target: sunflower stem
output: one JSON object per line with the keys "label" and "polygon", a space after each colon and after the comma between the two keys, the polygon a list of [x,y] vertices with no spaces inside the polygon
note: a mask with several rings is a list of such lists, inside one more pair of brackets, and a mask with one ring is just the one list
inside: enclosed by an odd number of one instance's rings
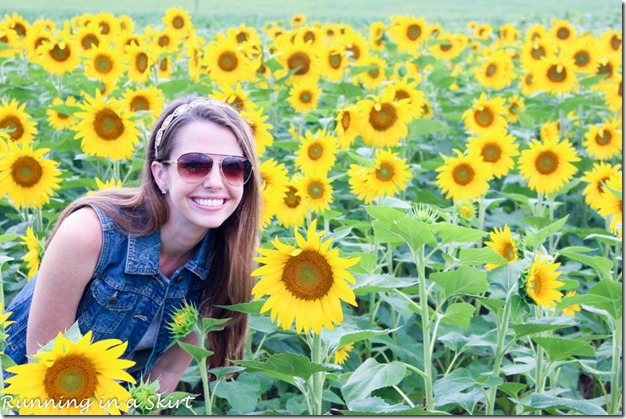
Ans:
{"label": "sunflower stem", "polygon": [[430,410],[434,410],[434,399],[432,389],[433,378],[432,373],[432,354],[429,319],[428,304],[428,295],[425,281],[426,281],[424,257],[424,246],[421,246],[414,256],[418,273],[418,280],[420,300],[420,308],[423,327],[423,336],[424,370],[425,375],[424,379],[426,403],[426,409]]}
{"label": "sunflower stem", "polygon": [[[312,403],[309,412],[312,415],[322,415],[322,395],[325,378],[325,372],[324,371],[313,373],[310,379],[310,395]],[[317,333],[314,333],[311,345],[311,362],[322,365],[324,356],[323,356],[321,335]]]}
{"label": "sunflower stem", "polygon": [[611,387],[610,402],[607,407],[608,413],[610,415],[616,415],[620,414],[620,405],[621,403],[620,398],[622,390],[620,384],[621,384],[620,373],[621,359],[622,355],[621,351],[622,339],[622,330],[623,318],[618,318],[615,323],[615,329],[613,332],[613,338],[611,380],[610,379]]}
{"label": "sunflower stem", "polygon": [[[484,226],[485,214],[486,210],[484,201],[484,197],[482,194],[481,196],[478,203],[479,210],[478,227],[479,230],[483,230]],[[477,248],[481,248],[483,244],[483,240],[482,237],[478,239],[478,243]]]}

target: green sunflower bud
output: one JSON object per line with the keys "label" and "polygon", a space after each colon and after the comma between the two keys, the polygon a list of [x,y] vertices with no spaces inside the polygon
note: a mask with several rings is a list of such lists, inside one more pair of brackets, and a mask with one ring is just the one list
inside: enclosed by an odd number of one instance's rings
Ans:
{"label": "green sunflower bud", "polygon": [[147,382],[143,382],[143,377],[140,381],[139,385],[130,385],[129,392],[134,402],[133,407],[135,413],[142,415],[148,415],[157,411],[158,407],[156,402],[159,398],[159,381],[157,380],[151,383]]}
{"label": "green sunflower bud", "polygon": [[167,328],[170,332],[173,338],[179,340],[183,338],[193,331],[194,328],[198,321],[199,313],[196,307],[192,304],[190,304],[185,301],[183,306],[174,311],[171,316],[171,320],[167,323]]}

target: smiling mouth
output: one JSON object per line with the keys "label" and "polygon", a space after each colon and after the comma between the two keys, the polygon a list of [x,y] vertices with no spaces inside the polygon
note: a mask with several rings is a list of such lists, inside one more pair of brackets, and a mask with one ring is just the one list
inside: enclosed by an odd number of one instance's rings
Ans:
{"label": "smiling mouth", "polygon": [[210,199],[194,198],[193,201],[199,205],[205,207],[218,207],[223,205],[225,201],[224,199]]}

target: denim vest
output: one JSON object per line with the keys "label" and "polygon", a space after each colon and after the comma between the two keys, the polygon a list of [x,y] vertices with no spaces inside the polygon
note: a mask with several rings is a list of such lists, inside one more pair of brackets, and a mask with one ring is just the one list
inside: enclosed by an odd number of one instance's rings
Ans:
{"label": "denim vest", "polygon": [[[113,220],[99,208],[91,206],[99,216],[103,231],[102,251],[91,280],[87,285],[78,306],[76,316],[81,333],[92,331],[94,341],[113,338],[128,342],[128,346],[121,358],[129,358],[157,314],[161,313],[156,341],[144,368],[132,374],[138,380],[140,376],[148,373],[162,354],[173,343],[165,324],[171,320],[172,314],[186,300],[198,306],[202,297],[213,256],[213,245],[210,232],[204,238],[194,256],[169,279],[159,271],[160,247],[160,230],[148,236],[132,236],[119,230]],[[27,363],[26,352],[26,328],[34,288],[37,280],[36,275],[13,299],[5,311],[13,311],[10,320],[16,321],[6,329],[9,336],[5,353],[18,364]],[[214,295],[211,289],[208,295]]]}

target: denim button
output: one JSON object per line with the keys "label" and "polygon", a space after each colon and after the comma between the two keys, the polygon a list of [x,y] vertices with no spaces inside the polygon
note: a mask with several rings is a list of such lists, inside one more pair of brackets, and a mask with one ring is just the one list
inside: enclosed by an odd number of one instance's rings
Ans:
{"label": "denim button", "polygon": [[184,277],[182,275],[180,276],[176,279],[176,283],[180,283],[184,281]]}

